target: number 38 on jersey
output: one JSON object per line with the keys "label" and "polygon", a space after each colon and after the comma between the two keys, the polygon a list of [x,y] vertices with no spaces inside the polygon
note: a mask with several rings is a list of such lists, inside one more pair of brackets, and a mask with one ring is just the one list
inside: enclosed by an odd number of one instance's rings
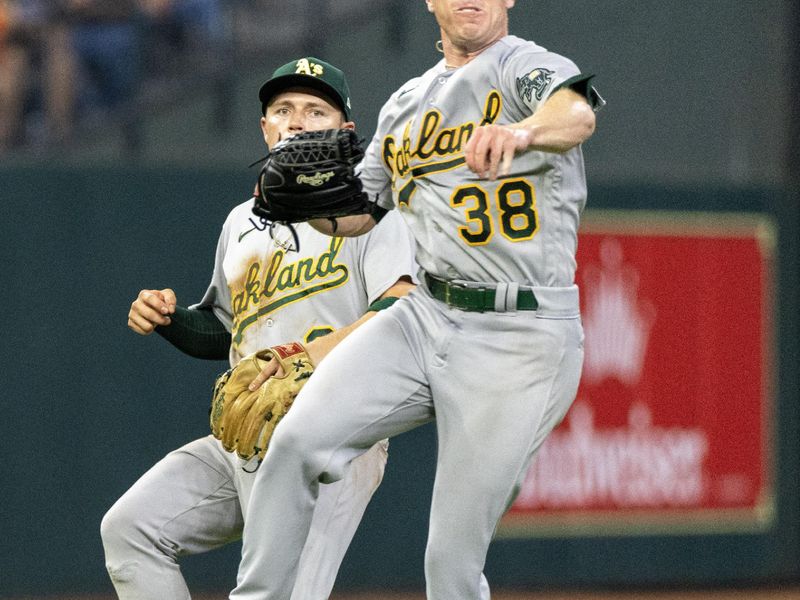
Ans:
{"label": "number 38 on jersey", "polygon": [[[483,245],[490,242],[497,228],[508,241],[517,242],[531,239],[538,231],[538,220],[535,191],[531,183],[523,178],[503,180],[496,188],[493,194],[479,184],[473,183],[456,188],[451,195],[450,203],[453,208],[464,208],[466,224],[458,228],[459,236],[468,244],[472,246]],[[492,205],[497,209],[492,211]]]}

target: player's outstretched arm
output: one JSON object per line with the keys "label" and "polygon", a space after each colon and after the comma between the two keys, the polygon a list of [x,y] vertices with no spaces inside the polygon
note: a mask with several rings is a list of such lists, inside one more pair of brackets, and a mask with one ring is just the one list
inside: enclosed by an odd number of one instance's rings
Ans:
{"label": "player's outstretched arm", "polygon": [[464,149],[467,166],[482,178],[494,179],[509,174],[514,154],[531,149],[555,153],[563,153],[584,142],[593,134],[596,122],[594,112],[584,96],[568,88],[564,88],[554,93],[537,112],[520,122],[510,125],[489,125],[477,128]]}
{"label": "player's outstretched arm", "polygon": [[[377,314],[378,310],[370,310],[352,324],[341,328],[321,337],[316,338],[310,342],[304,344],[306,351],[314,366],[318,365],[323,358],[350,333]],[[271,377],[276,375],[280,377],[283,373],[277,360],[271,359],[249,386],[250,391],[255,391]],[[381,295],[380,299],[393,298],[398,298],[407,294],[416,286],[405,278],[401,278]]]}
{"label": "player's outstretched arm", "polygon": [[[340,342],[350,333],[377,314],[377,310],[370,309],[355,322],[316,339],[306,344],[307,353],[315,366]],[[414,289],[415,285],[405,278],[401,278],[381,295],[379,300],[390,298],[398,298],[404,296]]]}
{"label": "player's outstretched arm", "polygon": [[182,352],[194,357],[212,360],[223,360],[227,358],[231,339],[230,333],[210,308],[190,309],[178,306],[175,293],[172,289],[167,288],[162,290],[142,289],[132,304],[128,316],[128,327],[140,335],[149,335],[154,331]]}
{"label": "player's outstretched arm", "polygon": [[145,289],[140,291],[136,299],[132,302],[128,317],[128,327],[140,335],[149,335],[155,330],[156,326],[168,326],[171,322],[170,315],[174,314],[177,303],[176,296],[172,289],[167,288],[161,290]]}
{"label": "player's outstretched arm", "polygon": [[528,140],[527,148],[550,152],[563,153],[584,142],[594,133],[596,124],[595,112],[584,96],[569,88],[564,88],[554,93],[537,112],[523,121],[510,127],[527,132]]}

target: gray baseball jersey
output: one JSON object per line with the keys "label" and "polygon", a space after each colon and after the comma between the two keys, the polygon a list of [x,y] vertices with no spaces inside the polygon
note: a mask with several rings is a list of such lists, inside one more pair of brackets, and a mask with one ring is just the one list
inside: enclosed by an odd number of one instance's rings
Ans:
{"label": "gray baseball jersey", "polygon": [[235,208],[224,223],[217,248],[214,270],[209,288],[197,307],[210,307],[232,333],[230,360],[233,366],[244,356],[268,346],[291,340],[309,341],[315,337],[350,324],[365,313],[369,304],[375,300],[402,276],[414,273],[413,242],[407,229],[399,218],[388,219],[366,236],[348,239],[324,236],[305,223],[295,224],[300,243],[299,252],[293,250],[293,237],[287,227],[277,226],[270,234],[266,221],[253,215],[251,199]]}
{"label": "gray baseball jersey", "polygon": [[[230,364],[236,364],[242,356],[266,347],[295,340],[304,341],[357,321],[367,310],[367,306],[403,276],[414,276],[413,240],[399,215],[389,215],[367,236],[356,239],[329,238],[304,224],[297,225],[299,252],[291,251],[292,237],[288,229],[279,226],[270,234],[265,223],[252,215],[252,199],[236,207],[227,218],[220,235],[212,281],[199,306],[210,307],[232,333]],[[225,452],[217,440],[208,435],[171,452],[148,471],[116,502],[103,519],[102,532],[108,570],[120,600],[189,600],[190,594],[177,563],[180,556],[207,551],[238,539],[249,516],[249,500],[255,475],[236,454]],[[386,459],[386,442],[380,441],[353,462],[346,478],[322,487],[310,530],[298,562],[298,576],[291,600],[326,600],[329,596],[343,558],[368,503],[383,476]]]}
{"label": "gray baseball jersey", "polygon": [[[293,591],[297,561],[311,525],[318,482],[345,478],[354,458],[376,441],[436,419],[438,450],[425,564],[428,600],[489,600],[489,586],[481,572],[492,535],[540,443],[565,415],[576,395],[583,358],[583,337],[574,272],[579,215],[587,199],[581,147],[559,154],[534,151],[517,152],[509,175],[494,181],[479,178],[465,165],[464,148],[474,131],[482,125],[517,123],[534,113],[560,86],[589,82],[572,62],[533,43],[507,35],[461,67],[450,71],[443,61],[393,94],[381,111],[377,130],[360,169],[366,191],[385,208],[398,207],[417,240],[417,260],[428,275],[419,287],[355,331],[330,354],[308,382],[271,442],[270,451],[254,480],[252,513],[246,524],[238,584],[230,597],[235,600],[285,600]],[[269,525],[280,518],[281,526],[277,531]]]}
{"label": "gray baseball jersey", "polygon": [[558,87],[582,77],[574,62],[532,43],[510,35],[477,56],[468,66],[453,70],[446,69],[443,60],[421,76],[404,84],[383,107],[376,132],[364,161],[361,176],[367,191],[377,196],[384,209],[399,206],[418,243],[417,260],[426,272],[443,279],[494,282],[513,281],[524,285],[563,286],[573,283],[578,220],[587,196],[581,148],[577,147],[564,154],[529,151],[516,156],[510,175],[494,181],[481,179],[465,167],[463,150],[473,130],[484,124],[514,124],[533,114]]}

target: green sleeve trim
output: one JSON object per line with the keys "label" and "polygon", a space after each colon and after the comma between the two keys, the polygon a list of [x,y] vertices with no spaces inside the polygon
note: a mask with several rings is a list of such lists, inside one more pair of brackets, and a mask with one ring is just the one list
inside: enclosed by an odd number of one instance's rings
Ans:
{"label": "green sleeve trim", "polygon": [[377,312],[387,308],[394,304],[399,298],[397,297],[390,296],[377,300],[371,304],[368,308],[368,312]]}
{"label": "green sleeve trim", "polygon": [[591,83],[595,75],[593,74],[579,74],[564,81],[555,88],[552,93],[554,93],[560,89],[564,88],[568,88],[585,97],[589,104],[595,112],[604,106],[606,102],[600,95]]}
{"label": "green sleeve trim", "polygon": [[171,324],[167,326],[156,326],[156,332],[178,349],[193,357],[212,360],[224,360],[228,359],[231,342],[231,335],[210,308],[196,309],[189,309],[178,306],[171,316]]}
{"label": "green sleeve trim", "polygon": [[375,202],[371,207],[371,215],[375,222],[379,223],[388,212],[388,210],[380,206]]}

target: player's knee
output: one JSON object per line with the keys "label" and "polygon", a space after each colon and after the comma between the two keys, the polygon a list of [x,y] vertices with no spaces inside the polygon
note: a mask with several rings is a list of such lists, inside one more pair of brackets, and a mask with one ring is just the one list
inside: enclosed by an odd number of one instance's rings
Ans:
{"label": "player's knee", "polygon": [[307,430],[302,427],[296,427],[289,422],[279,424],[270,443],[267,456],[274,455],[278,461],[285,467],[292,464],[303,473],[304,478],[311,479],[318,478],[324,469],[326,461],[319,459],[323,451],[314,436],[310,435]]}
{"label": "player's knee", "polygon": [[437,543],[432,543],[433,541],[429,539],[425,554],[425,570],[426,578],[430,580],[435,580],[440,573],[446,571],[447,559],[448,558],[443,546]]}
{"label": "player's knee", "polygon": [[110,559],[127,555],[132,548],[141,545],[143,534],[142,528],[137,525],[136,512],[128,507],[123,498],[108,510],[101,522],[100,530],[102,542],[107,556]]}
{"label": "player's knee", "polygon": [[372,487],[376,488],[379,482],[373,484],[368,482],[367,477],[363,477],[359,478],[359,475],[367,475],[364,469],[359,469],[359,465],[353,466],[354,459],[360,458],[361,452],[348,449],[341,449],[337,452],[327,455],[329,458],[317,477],[318,481],[322,483],[327,484],[335,482],[345,478],[348,473],[353,473],[353,477],[363,479],[362,483],[366,489]]}
{"label": "player's knee", "polygon": [[447,572],[454,568],[453,563],[454,560],[462,560],[454,550],[453,543],[449,536],[437,535],[433,526],[429,532],[429,536],[425,554],[425,568],[426,576],[435,579],[440,576],[446,576]]}
{"label": "player's knee", "polygon": [[101,539],[107,555],[114,552],[119,548],[124,545],[128,537],[125,532],[129,528],[130,524],[124,517],[121,511],[114,505],[105,514],[101,522],[100,529]]}

